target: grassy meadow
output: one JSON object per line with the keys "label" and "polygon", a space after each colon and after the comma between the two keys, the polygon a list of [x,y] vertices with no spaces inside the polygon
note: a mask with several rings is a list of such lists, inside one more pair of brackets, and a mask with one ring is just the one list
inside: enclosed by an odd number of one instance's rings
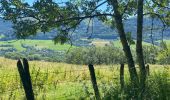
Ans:
{"label": "grassy meadow", "polygon": [[[0,41],[0,45],[11,45],[11,47],[0,47],[0,51],[2,49],[7,49],[12,47],[16,49],[18,50],[16,51],[23,51],[27,49],[25,48],[24,47],[23,49],[22,44],[29,46],[32,46],[36,48],[37,49],[42,49],[44,48],[52,50],[59,51],[68,50],[71,46],[72,45],[68,44],[62,44],[64,45],[58,44],[53,44],[55,43],[51,40],[36,40],[27,39],[23,40],[14,40],[4,41]],[[109,42],[113,42],[112,43],[115,47],[122,48],[122,46],[120,40],[111,41],[105,40],[97,39],[93,39],[95,40],[92,40],[91,44],[96,46],[99,47],[105,47],[103,46],[108,45],[111,43]],[[144,45],[152,45],[149,43],[143,42]],[[130,46],[133,48],[135,48],[135,45]],[[170,41],[167,40],[168,45],[170,42]],[[74,47],[75,49],[75,46],[72,46],[73,49]]]}
{"label": "grassy meadow", "polygon": [[[17,51],[22,51],[27,49],[23,48],[21,44],[26,44],[24,45],[32,46],[38,49],[46,48],[47,49],[55,50],[60,51],[67,50],[69,49],[71,45],[67,44],[62,44],[64,45],[58,44],[53,44],[55,43],[51,40],[33,40],[28,39],[24,40],[16,40],[4,41],[0,41],[0,45],[11,45],[12,47],[17,49]],[[11,47],[0,47],[0,49],[6,49]],[[74,46],[71,47],[74,48]]]}
{"label": "grassy meadow", "polygon": [[[108,40],[94,39],[91,44],[92,44],[98,47],[104,47],[106,45],[110,45],[111,44],[115,46],[113,47],[122,48],[122,45],[120,40],[108,41],[110,40]],[[143,46],[144,45],[148,46],[152,44],[145,42],[143,42]],[[135,49],[133,48],[135,48],[135,44],[130,46],[132,47],[131,48]],[[135,40],[135,42],[136,42],[136,41]],[[170,42],[169,41],[169,43],[170,43]]]}
{"label": "grassy meadow", "polygon": [[[33,86],[33,88],[36,100],[67,100],[65,99],[73,100],[94,99],[94,93],[92,88],[92,84],[91,84],[89,71],[87,66],[85,65],[77,65],[62,63],[49,62],[37,61],[30,61],[29,63],[30,65],[30,69]],[[21,100],[25,98],[24,93],[24,92],[19,76],[16,65],[17,60],[12,60],[4,58],[0,58],[0,100]],[[120,94],[119,75],[119,65],[95,65],[95,71],[97,79],[99,90],[102,98],[106,100],[108,100],[108,95],[109,97],[111,93],[112,95],[112,99],[114,100],[118,100],[124,97],[125,96],[126,98],[126,90],[125,93],[123,96]],[[151,65],[150,70],[151,75],[149,76],[147,81],[148,91],[148,95],[145,95],[155,100],[161,100],[160,98],[164,97],[166,99],[164,100],[169,100],[170,98],[170,72],[170,68],[167,64],[167,66],[157,65]],[[125,83],[128,88],[129,83],[129,75],[128,70],[126,65],[125,68]]]}

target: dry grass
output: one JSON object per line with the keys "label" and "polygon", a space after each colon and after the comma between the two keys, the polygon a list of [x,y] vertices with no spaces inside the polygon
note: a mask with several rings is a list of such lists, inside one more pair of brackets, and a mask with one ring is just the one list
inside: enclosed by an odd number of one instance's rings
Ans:
{"label": "dry grass", "polygon": [[[80,97],[84,97],[86,95],[84,90],[86,85],[88,87],[88,91],[93,94],[93,91],[90,82],[90,78],[89,71],[87,65],[79,65],[60,63],[53,62],[35,61],[30,61],[29,64],[30,64],[30,68],[31,76],[33,84],[34,92],[37,94],[36,97],[38,100],[42,100],[43,98],[42,97],[46,98],[51,100],[56,99],[55,97],[62,99],[63,95],[65,100],[68,96],[74,98]],[[17,99],[24,98],[24,96],[19,96],[24,94],[23,89],[24,88],[14,89],[21,86],[20,81],[19,83],[20,80],[16,65],[17,61],[15,60],[6,59],[1,57],[0,60],[0,99],[4,99],[3,100],[15,97]],[[101,87],[104,82],[105,85],[112,84],[119,84],[119,65],[95,65],[95,70],[100,91],[102,92]],[[151,65],[150,70],[151,68],[151,74],[153,74],[159,71],[163,73],[165,68],[169,73],[170,71],[169,65],[165,66],[161,65]],[[129,75],[127,65],[125,67],[125,81],[129,81]],[[12,91],[12,96],[10,95],[11,93]],[[79,94],[75,94],[73,93],[78,93]]]}
{"label": "dry grass", "polygon": [[91,44],[96,46],[99,47],[104,47],[105,45],[109,45],[110,43],[110,41],[104,40],[93,40]]}

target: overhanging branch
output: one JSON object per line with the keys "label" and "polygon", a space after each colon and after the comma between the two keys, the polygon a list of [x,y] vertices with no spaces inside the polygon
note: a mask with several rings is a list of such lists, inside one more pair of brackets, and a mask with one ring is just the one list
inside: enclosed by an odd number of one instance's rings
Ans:
{"label": "overhanging branch", "polygon": [[170,9],[170,7],[162,5],[161,3],[156,2],[156,0],[153,0],[151,1],[160,7]]}
{"label": "overhanging branch", "polygon": [[81,16],[73,17],[65,19],[58,20],[54,21],[57,23],[65,21],[74,20],[79,20],[84,19],[97,17],[104,16],[109,16],[113,17],[114,15],[115,14],[110,14],[107,13],[103,14],[97,14],[93,15]]}

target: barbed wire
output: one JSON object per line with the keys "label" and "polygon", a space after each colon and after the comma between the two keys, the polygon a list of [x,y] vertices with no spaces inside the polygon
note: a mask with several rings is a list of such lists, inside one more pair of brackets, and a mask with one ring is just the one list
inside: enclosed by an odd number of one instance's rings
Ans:
{"label": "barbed wire", "polygon": [[[76,70],[69,70],[65,71],[67,70],[63,71],[59,72],[61,71],[53,71],[49,72],[51,71],[43,72],[32,72],[31,75],[38,74],[36,73],[41,74],[48,74],[52,73],[57,74],[68,73],[77,72],[81,72],[85,71],[83,72],[88,71],[90,70],[87,68],[86,69]],[[16,75],[4,75],[0,76],[0,78],[3,78],[6,77],[4,78],[9,77],[17,77],[20,75],[16,73],[14,74]],[[95,70],[105,69],[110,70],[107,68],[96,68]]]}
{"label": "barbed wire", "polygon": [[[18,70],[17,67],[13,67],[12,69],[7,67],[8,68],[3,67],[2,69],[0,66],[0,70],[14,70],[14,69]],[[97,66],[99,67],[93,67],[96,69],[103,69],[116,68],[114,66],[110,67],[101,67]],[[87,67],[83,69],[88,69],[88,67]],[[34,68],[34,67],[33,66],[33,68]],[[76,67],[75,66],[75,68],[76,68]],[[82,68],[83,68],[83,67],[82,66]],[[81,68],[80,67],[80,69],[81,69]]]}

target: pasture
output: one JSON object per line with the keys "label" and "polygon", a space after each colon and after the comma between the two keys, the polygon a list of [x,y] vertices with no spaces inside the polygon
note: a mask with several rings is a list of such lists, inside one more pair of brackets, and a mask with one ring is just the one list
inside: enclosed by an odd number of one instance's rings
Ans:
{"label": "pasture", "polygon": [[[55,43],[51,40],[33,40],[27,39],[25,40],[16,40],[4,41],[0,41],[0,45],[11,45],[11,47],[0,47],[0,49],[7,49],[12,47],[16,49],[18,50],[16,51],[22,51],[27,49],[23,47],[22,46],[22,45],[31,46],[32,46],[37,49],[42,49],[44,48],[54,50],[60,51],[67,50],[69,49],[71,45],[67,44],[62,44],[64,45],[58,44],[53,44]],[[71,47],[74,48],[74,46]]]}
{"label": "pasture", "polygon": [[[30,66],[30,71],[32,80],[33,88],[36,100],[63,100],[67,99],[71,100],[84,99],[94,99],[94,93],[90,79],[90,76],[88,68],[86,65],[77,65],[62,63],[49,62],[37,61],[31,61],[29,62]],[[2,58],[0,58],[0,99],[3,100],[20,100],[25,98],[24,92],[19,76],[16,65],[17,60],[13,60]],[[95,67],[95,71],[99,89],[102,98],[107,100],[107,97],[108,93],[112,93],[114,98],[120,99],[121,98],[126,95],[125,93],[122,97],[121,93],[120,95],[119,74],[120,65],[94,65]],[[151,65],[150,68],[150,75],[147,81],[148,89],[148,95],[152,94],[153,98],[153,99],[158,98],[158,99],[165,95],[166,99],[166,100],[170,99],[169,92],[170,88],[170,78],[169,80],[170,74],[170,68],[167,64],[166,66],[160,65]],[[128,70],[126,65],[125,67],[125,86],[130,84],[129,83],[129,75]],[[160,95],[156,97],[159,93]],[[164,93],[164,95],[161,94]],[[161,83],[164,82],[163,84]]]}

